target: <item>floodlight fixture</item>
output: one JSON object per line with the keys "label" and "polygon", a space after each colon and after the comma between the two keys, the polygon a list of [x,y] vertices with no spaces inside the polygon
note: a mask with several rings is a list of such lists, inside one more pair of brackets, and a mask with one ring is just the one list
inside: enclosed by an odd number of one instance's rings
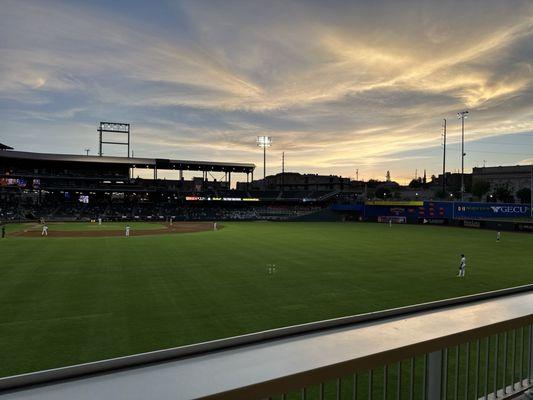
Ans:
{"label": "floodlight fixture", "polygon": [[[103,156],[103,144],[120,145],[127,146],[127,157],[130,158],[130,124],[126,123],[106,122],[101,121],[97,131],[99,134],[99,156]],[[115,139],[119,134],[126,136],[127,141],[116,141]],[[104,140],[104,133],[106,136],[111,135],[113,138],[113,140]]]}
{"label": "floodlight fixture", "polygon": [[458,119],[467,119],[468,115],[469,115],[469,111],[465,110],[466,111],[458,112],[457,115]]}
{"label": "floodlight fixture", "polygon": [[271,147],[272,143],[272,138],[268,136],[261,136],[257,137],[257,145],[262,148]]}
{"label": "floodlight fixture", "polygon": [[258,147],[263,148],[263,168],[264,172],[263,177],[263,190],[266,190],[266,149],[267,147],[271,147],[272,143],[272,138],[268,136],[258,136],[257,139],[257,143]]}

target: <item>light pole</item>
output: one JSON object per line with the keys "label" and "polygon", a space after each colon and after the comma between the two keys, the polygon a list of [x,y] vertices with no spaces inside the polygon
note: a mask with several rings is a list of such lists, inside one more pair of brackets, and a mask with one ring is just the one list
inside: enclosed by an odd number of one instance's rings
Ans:
{"label": "light pole", "polygon": [[443,131],[443,169],[442,182],[442,186],[443,194],[447,193],[446,192],[446,134],[447,136],[446,125],[447,122],[445,118],[444,120]]}
{"label": "light pole", "polygon": [[272,144],[272,138],[268,136],[260,136],[258,137],[257,138],[257,145],[261,148],[263,148],[263,168],[264,172],[263,179],[263,190],[266,190],[266,148],[271,146]]}
{"label": "light pole", "polygon": [[461,201],[464,201],[464,194],[465,190],[464,181],[464,159],[465,155],[464,148],[464,121],[467,117],[469,113],[467,110],[457,113],[458,119],[461,119],[462,144],[461,147],[462,151],[461,160]]}

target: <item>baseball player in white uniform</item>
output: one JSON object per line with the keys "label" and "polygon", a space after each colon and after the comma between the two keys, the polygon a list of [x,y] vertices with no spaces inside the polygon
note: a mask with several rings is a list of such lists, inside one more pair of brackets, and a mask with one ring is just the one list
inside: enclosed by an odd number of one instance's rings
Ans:
{"label": "baseball player in white uniform", "polygon": [[466,262],[466,258],[464,254],[461,254],[460,264],[459,269],[458,277],[464,277],[465,275]]}

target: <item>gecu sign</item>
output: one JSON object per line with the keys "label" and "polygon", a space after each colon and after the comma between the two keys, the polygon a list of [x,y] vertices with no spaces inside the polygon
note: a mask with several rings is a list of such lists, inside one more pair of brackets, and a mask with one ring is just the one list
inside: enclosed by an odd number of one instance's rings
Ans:
{"label": "gecu sign", "polygon": [[494,213],[506,213],[523,214],[527,212],[529,208],[526,206],[492,206],[490,207]]}

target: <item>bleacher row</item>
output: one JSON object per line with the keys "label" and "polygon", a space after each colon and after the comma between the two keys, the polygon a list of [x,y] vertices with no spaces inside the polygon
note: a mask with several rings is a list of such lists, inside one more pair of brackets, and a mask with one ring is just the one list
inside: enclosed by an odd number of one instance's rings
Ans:
{"label": "bleacher row", "polygon": [[45,202],[39,205],[31,204],[3,204],[0,208],[0,222],[11,221],[25,221],[43,218],[47,220],[69,220],[86,221],[100,218],[117,221],[122,220],[167,221],[171,218],[177,221],[198,220],[247,220],[270,219],[287,219],[302,216],[320,210],[322,206],[308,204],[280,205],[255,205],[247,204],[233,205],[227,204],[219,205],[155,203],[105,202],[98,204],[71,203],[57,204]]}

